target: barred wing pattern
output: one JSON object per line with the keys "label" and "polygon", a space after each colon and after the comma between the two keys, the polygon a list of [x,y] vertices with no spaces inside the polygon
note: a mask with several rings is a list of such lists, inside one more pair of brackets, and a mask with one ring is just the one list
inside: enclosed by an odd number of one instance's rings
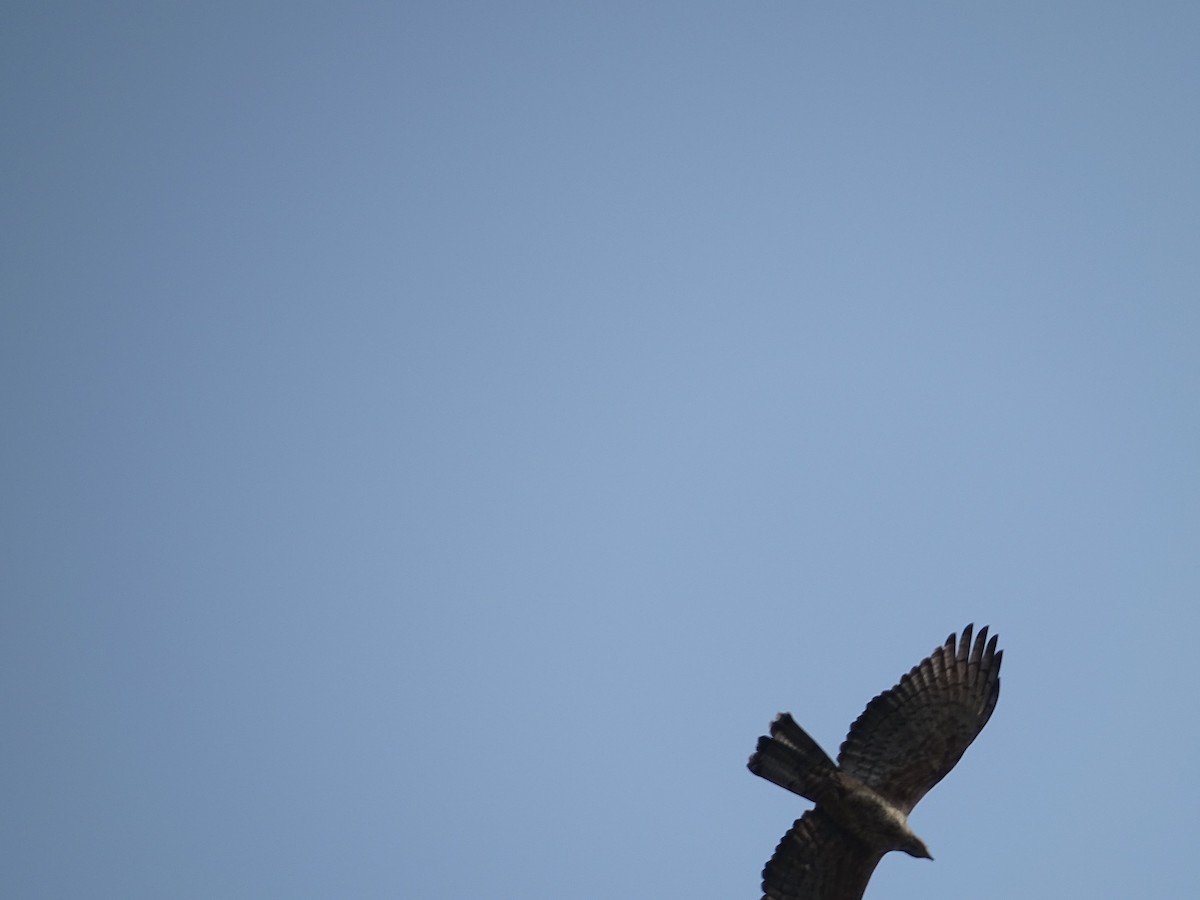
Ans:
{"label": "barred wing pattern", "polygon": [[988,627],[982,628],[972,644],[972,625],[967,626],[957,643],[955,634],[887,691],[874,698],[852,726],[838,756],[839,768],[862,781],[909,814],[918,801],[952,769],[990,718],[999,696],[999,673],[1003,651],[996,651],[997,637],[987,640]]}
{"label": "barred wing pattern", "polygon": [[821,809],[813,809],[804,813],[782,839],[763,872],[764,900],[861,900],[869,880],[882,855],[863,844],[839,827]]}

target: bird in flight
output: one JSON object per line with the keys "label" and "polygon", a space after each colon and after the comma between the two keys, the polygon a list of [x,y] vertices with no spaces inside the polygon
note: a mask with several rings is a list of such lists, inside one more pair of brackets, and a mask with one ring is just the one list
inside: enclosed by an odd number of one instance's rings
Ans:
{"label": "bird in flight", "polygon": [[899,849],[915,857],[933,859],[923,841],[910,829],[907,816],[920,799],[952,769],[989,719],[999,698],[1001,654],[985,625],[972,642],[973,625],[967,625],[960,638],[953,634],[893,687],[874,698],[851,727],[835,764],[787,712],[779,714],[770,726],[770,736],[761,736],[748,764],[750,771],[813,802],[816,807],[804,813],[784,836],[763,871],[763,900],[860,900],[876,866],[885,853]]}

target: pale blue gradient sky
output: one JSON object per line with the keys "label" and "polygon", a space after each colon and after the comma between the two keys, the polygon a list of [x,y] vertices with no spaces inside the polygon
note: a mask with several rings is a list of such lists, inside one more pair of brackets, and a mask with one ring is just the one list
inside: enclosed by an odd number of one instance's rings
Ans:
{"label": "pale blue gradient sky", "polygon": [[992,624],[1006,649],[1004,691],[989,729],[912,817],[938,861],[886,858],[866,898],[971,897],[1188,897],[1200,889],[1192,845],[1200,829],[1194,643],[1200,620],[1200,61],[1200,7],[1186,3],[823,4],[807,3],[54,4],[8,3],[0,24],[3,121],[0,618],[1,895],[24,898],[752,898],[774,844],[805,805],[743,769],[758,733],[786,708],[832,752],[865,702],[967,621]]}

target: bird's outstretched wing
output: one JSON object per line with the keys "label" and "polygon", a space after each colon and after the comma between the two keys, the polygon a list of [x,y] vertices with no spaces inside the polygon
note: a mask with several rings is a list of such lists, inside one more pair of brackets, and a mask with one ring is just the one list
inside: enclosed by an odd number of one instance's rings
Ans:
{"label": "bird's outstretched wing", "polygon": [[869,879],[883,854],[868,847],[839,827],[821,810],[813,809],[806,812],[783,837],[763,872],[763,900],[861,900]]}
{"label": "bird's outstretched wing", "polygon": [[839,752],[839,766],[909,813],[918,801],[951,770],[990,718],[998,698],[1002,651],[996,651],[997,636],[987,640],[988,629],[984,626],[972,644],[973,625],[967,625],[957,643],[955,634],[901,679],[897,685],[873,699],[852,726]]}

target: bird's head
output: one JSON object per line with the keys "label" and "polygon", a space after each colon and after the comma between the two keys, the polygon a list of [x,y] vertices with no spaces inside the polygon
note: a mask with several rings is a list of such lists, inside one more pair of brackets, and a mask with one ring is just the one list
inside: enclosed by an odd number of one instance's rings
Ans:
{"label": "bird's head", "polygon": [[916,858],[923,858],[932,860],[933,858],[925,844],[921,839],[914,834],[910,834],[909,838],[901,849],[910,855]]}

